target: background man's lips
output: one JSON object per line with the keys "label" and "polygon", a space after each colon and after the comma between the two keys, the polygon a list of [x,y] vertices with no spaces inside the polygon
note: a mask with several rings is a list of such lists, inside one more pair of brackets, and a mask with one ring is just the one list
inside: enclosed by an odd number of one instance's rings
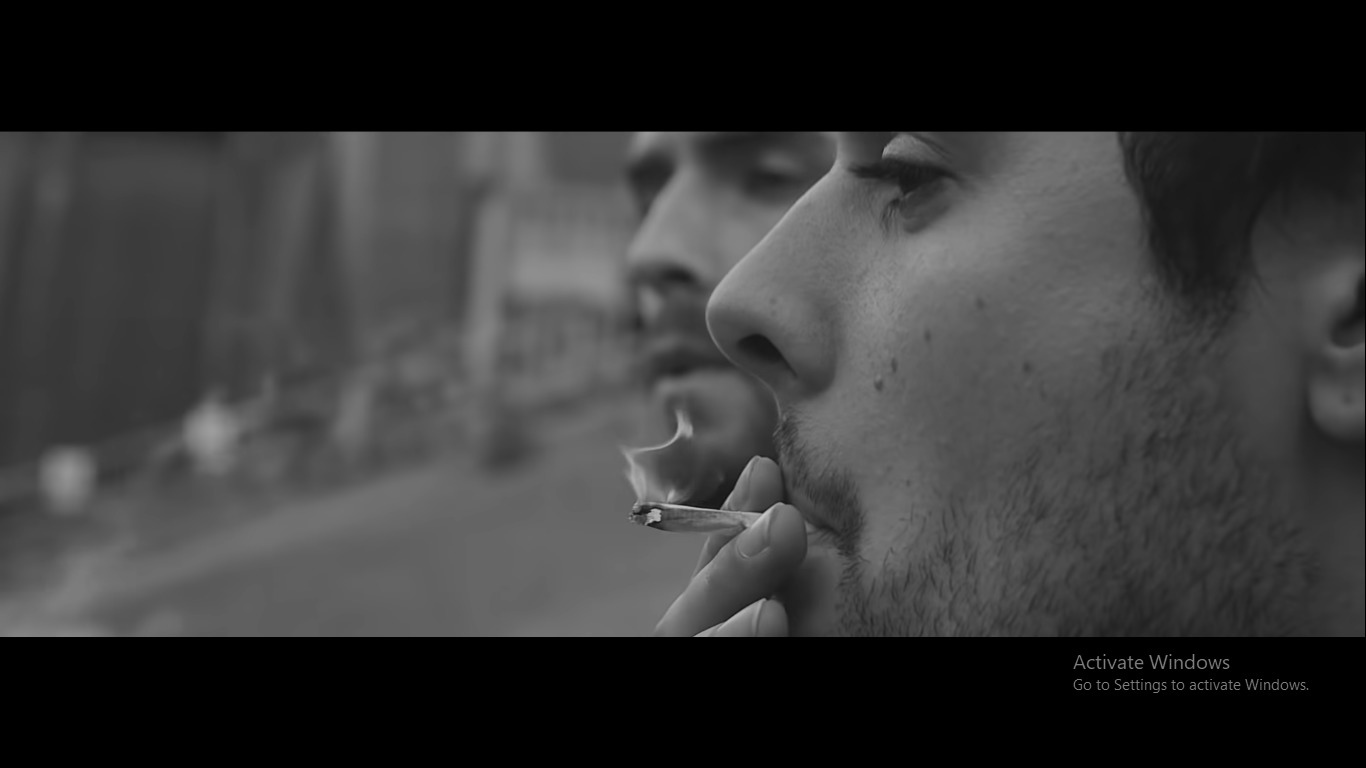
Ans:
{"label": "background man's lips", "polygon": [[731,367],[729,360],[708,340],[704,343],[694,339],[674,337],[659,340],[649,345],[645,351],[644,360],[645,371],[647,379],[652,382],[667,376],[684,374],[702,368]]}

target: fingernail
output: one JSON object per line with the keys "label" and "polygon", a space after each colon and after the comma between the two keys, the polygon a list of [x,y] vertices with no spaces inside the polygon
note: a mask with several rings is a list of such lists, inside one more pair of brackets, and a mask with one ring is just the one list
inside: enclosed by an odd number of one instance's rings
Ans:
{"label": "fingernail", "polygon": [[759,637],[761,620],[768,601],[767,599],[761,599],[756,605],[752,612],[753,614],[750,632],[750,636],[755,637]]}
{"label": "fingernail", "polygon": [[770,529],[773,516],[777,507],[775,506],[763,515],[758,522],[740,534],[737,546],[741,557],[747,559],[752,558],[763,552],[769,545]]}
{"label": "fingernail", "polygon": [[737,482],[732,495],[733,500],[738,503],[747,498],[752,480],[752,476],[759,457],[753,457],[746,466]]}

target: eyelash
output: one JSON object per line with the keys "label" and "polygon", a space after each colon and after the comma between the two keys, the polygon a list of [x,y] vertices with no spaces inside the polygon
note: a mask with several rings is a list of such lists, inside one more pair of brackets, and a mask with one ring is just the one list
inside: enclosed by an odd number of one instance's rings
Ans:
{"label": "eyelash", "polygon": [[857,178],[887,184],[897,184],[901,194],[886,205],[880,217],[883,224],[889,230],[893,228],[893,217],[904,214],[907,206],[922,203],[928,189],[938,182],[949,177],[949,173],[937,167],[897,158],[883,158],[872,163],[853,166],[850,170]]}

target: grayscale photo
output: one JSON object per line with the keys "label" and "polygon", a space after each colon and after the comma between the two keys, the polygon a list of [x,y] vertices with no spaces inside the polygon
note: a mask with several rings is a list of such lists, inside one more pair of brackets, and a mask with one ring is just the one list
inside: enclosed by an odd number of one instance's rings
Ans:
{"label": "grayscale photo", "polygon": [[[1362,132],[6,132],[0,133],[0,638],[106,637],[1366,637],[1366,519],[1362,478],[1366,431],[1366,151]],[[1077,670],[1145,669],[1120,654],[1086,653]],[[1202,658],[1185,669],[1245,670]],[[1145,678],[1125,690],[1171,690]],[[1180,654],[1148,663],[1180,670]]]}

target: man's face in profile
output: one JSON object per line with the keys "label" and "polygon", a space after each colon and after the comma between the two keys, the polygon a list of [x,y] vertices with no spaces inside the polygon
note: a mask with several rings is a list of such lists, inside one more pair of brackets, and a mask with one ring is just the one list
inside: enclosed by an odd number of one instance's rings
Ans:
{"label": "man's face in profile", "polygon": [[1251,233],[1251,257],[1260,276],[1223,323],[1189,313],[1161,280],[1116,134],[841,134],[836,165],[716,290],[707,314],[718,345],[773,390],[782,415],[776,443],[789,501],[817,525],[799,578],[781,595],[796,634],[1195,635],[1362,632],[1361,205],[1280,210]]}
{"label": "man's face in profile", "polygon": [[757,380],[733,367],[713,344],[705,323],[705,306],[716,284],[776,225],[792,204],[829,170],[834,158],[834,135],[814,133],[639,133],[632,146],[627,176],[642,219],[628,253],[628,268],[641,330],[641,373],[662,433],[673,433],[675,412],[685,411],[694,424],[695,440],[666,470],[675,483],[706,482],[693,493],[692,502],[718,506],[747,461],[755,455],[771,455],[771,440],[776,414],[771,395]]}

